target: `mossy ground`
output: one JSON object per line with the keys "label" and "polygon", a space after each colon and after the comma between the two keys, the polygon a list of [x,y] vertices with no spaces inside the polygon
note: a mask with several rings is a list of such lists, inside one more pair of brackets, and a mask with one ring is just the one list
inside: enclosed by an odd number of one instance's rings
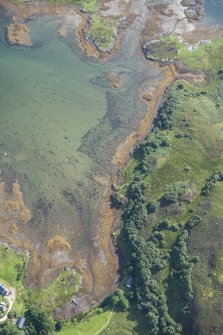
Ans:
{"label": "mossy ground", "polygon": [[103,49],[104,49],[108,48],[111,44],[113,40],[114,30],[117,21],[106,19],[96,14],[92,16],[92,19],[90,27],[88,31],[86,32],[89,37],[93,39],[98,46]]}
{"label": "mossy ground", "polygon": [[150,44],[148,48],[148,54],[151,58],[155,59],[166,60],[171,60],[177,58],[180,49],[184,46],[174,34],[166,34],[161,38],[154,43]]}

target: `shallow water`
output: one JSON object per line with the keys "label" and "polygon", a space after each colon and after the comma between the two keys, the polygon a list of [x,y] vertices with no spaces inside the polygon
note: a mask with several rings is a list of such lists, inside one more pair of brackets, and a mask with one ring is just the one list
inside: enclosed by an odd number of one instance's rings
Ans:
{"label": "shallow water", "polygon": [[204,0],[204,4],[205,12],[204,22],[211,24],[215,24],[222,25],[223,23],[223,0]]}
{"label": "shallow water", "polygon": [[[86,58],[74,44],[73,35],[63,39],[59,38],[57,32],[61,19],[43,16],[34,18],[29,24],[33,44],[32,48],[8,46],[4,39],[5,20],[1,18],[0,67],[0,169],[9,186],[17,177],[23,192],[26,204],[32,212],[32,218],[25,230],[25,235],[32,240],[39,250],[47,239],[55,235],[62,235],[69,241],[72,247],[71,256],[87,255],[93,251],[93,240],[97,230],[99,207],[103,188],[95,182],[94,177],[102,175],[112,175],[111,159],[117,145],[131,132],[137,129],[146,109],[145,103],[138,99],[139,88],[143,86],[149,87],[160,77],[161,72],[150,67],[142,57],[134,54],[135,45],[128,48],[134,52],[130,53],[123,51],[104,65]],[[120,91],[110,88],[105,78],[105,71],[117,71],[124,77],[124,86]]]}

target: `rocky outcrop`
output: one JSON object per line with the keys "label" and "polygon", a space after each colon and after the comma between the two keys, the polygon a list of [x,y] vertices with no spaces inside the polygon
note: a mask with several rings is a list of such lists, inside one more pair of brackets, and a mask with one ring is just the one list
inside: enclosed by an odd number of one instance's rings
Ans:
{"label": "rocky outcrop", "polygon": [[108,81],[113,88],[120,89],[123,85],[123,81],[122,77],[118,74],[114,72],[108,72],[106,75],[106,77]]}
{"label": "rocky outcrop", "polygon": [[160,4],[156,4],[154,5],[154,9],[160,14],[165,16],[169,16],[169,17],[174,15],[174,12],[170,5],[171,4],[166,3],[162,3]]}
{"label": "rocky outcrop", "polygon": [[182,0],[181,3],[182,6],[187,7],[184,11],[184,13],[188,20],[196,21],[200,20],[203,15],[204,15],[204,7],[203,9],[204,1],[202,0]]}
{"label": "rocky outcrop", "polygon": [[30,37],[29,32],[29,28],[23,23],[16,22],[16,20],[12,20],[14,21],[8,25],[7,28],[7,38],[8,42],[12,45],[31,46],[32,46],[31,38]]}

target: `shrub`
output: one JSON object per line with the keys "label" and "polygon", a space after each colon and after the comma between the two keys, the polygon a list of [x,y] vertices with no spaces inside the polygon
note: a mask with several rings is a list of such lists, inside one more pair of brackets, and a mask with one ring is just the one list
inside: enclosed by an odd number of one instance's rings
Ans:
{"label": "shrub", "polygon": [[152,201],[148,203],[146,207],[147,208],[147,212],[150,213],[155,213],[159,206],[157,202],[156,201]]}
{"label": "shrub", "polygon": [[178,193],[176,192],[168,192],[164,194],[161,198],[161,203],[164,205],[169,205],[175,203],[177,203],[178,199]]}
{"label": "shrub", "polygon": [[205,186],[203,187],[201,191],[201,195],[207,196],[205,195],[207,195],[211,192],[214,187],[216,182],[219,181],[223,181],[223,172],[219,171],[221,172],[214,172],[211,176],[207,178]]}
{"label": "shrub", "polygon": [[111,195],[110,199],[113,207],[117,209],[119,209],[123,206],[125,205],[127,200],[126,199],[122,194],[115,193]]}
{"label": "shrub", "polygon": [[181,83],[177,85],[177,88],[180,89],[184,89],[184,85]]}
{"label": "shrub", "polygon": [[63,327],[63,324],[61,320],[58,320],[55,325],[55,331],[59,332]]}

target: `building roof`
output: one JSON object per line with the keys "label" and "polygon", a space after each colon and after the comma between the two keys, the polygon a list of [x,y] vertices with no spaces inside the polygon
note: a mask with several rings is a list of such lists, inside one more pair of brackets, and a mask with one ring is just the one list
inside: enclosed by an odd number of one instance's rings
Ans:
{"label": "building roof", "polygon": [[8,293],[7,287],[6,289],[5,286],[2,284],[0,284],[0,294],[4,294]]}
{"label": "building roof", "polygon": [[128,288],[132,288],[131,287],[133,283],[133,277],[131,276],[129,276],[125,284]]}
{"label": "building roof", "polygon": [[21,316],[23,317],[21,317],[17,320],[16,324],[19,329],[22,329],[24,325],[25,319],[25,317]]}

